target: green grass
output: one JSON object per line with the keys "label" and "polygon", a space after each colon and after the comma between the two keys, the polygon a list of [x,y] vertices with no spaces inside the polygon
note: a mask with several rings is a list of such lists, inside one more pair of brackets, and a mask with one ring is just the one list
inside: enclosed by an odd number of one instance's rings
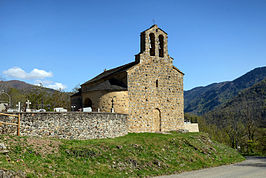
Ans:
{"label": "green grass", "polygon": [[192,170],[232,163],[244,160],[244,158],[234,150],[224,145],[211,141],[207,135],[202,133],[188,133],[184,134],[173,132],[170,134],[144,133],[137,134],[132,133],[122,137],[111,139],[87,140],[63,140],[43,138],[18,137],[14,136],[0,135],[1,141],[8,146],[10,151],[8,155],[0,154],[0,169],[19,171],[25,172],[28,177],[38,177],[42,176],[51,177],[57,176],[62,177],[119,177],[143,177],[177,173]]}

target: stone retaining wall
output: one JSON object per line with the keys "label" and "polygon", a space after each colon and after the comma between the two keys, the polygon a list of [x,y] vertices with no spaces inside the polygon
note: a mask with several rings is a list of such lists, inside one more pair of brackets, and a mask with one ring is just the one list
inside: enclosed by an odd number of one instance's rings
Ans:
{"label": "stone retaining wall", "polygon": [[0,178],[20,178],[24,177],[22,178],[26,177],[26,174],[25,173],[21,171],[17,172],[10,170],[0,170]]}
{"label": "stone retaining wall", "polygon": [[184,125],[186,130],[188,130],[190,132],[199,132],[199,130],[198,123],[185,123]]}
{"label": "stone retaining wall", "polygon": [[[108,138],[112,138],[125,135],[128,133],[127,124],[127,115],[123,114],[109,113],[93,113],[73,112],[59,113],[49,112],[44,113],[22,113],[20,131],[21,136],[38,136],[53,137],[67,139],[85,139]],[[0,134],[9,134],[16,135],[17,126],[0,125]],[[0,121],[16,123],[18,118],[4,116],[0,116]],[[16,112],[11,114],[17,114]]]}

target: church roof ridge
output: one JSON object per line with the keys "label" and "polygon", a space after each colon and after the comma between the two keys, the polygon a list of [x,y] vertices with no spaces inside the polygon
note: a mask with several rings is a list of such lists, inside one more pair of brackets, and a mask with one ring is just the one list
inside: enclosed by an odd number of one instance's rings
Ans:
{"label": "church roof ridge", "polygon": [[82,85],[92,83],[104,78],[108,77],[117,73],[124,71],[137,64],[137,62],[135,61],[130,63],[129,63],[113,68],[105,71],[101,73],[95,77],[82,84]]}
{"label": "church roof ridge", "polygon": [[176,67],[173,65],[173,68],[182,74],[185,75],[185,74]]}
{"label": "church roof ridge", "polygon": [[155,27],[156,27],[166,34],[168,35],[165,31],[160,28],[159,28],[157,24],[152,25],[150,28],[149,28],[145,30],[142,32],[140,33],[143,33]]}

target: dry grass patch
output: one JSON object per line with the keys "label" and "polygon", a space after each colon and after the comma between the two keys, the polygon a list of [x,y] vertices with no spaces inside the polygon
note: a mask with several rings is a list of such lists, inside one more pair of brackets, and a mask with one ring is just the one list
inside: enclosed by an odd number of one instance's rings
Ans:
{"label": "dry grass patch", "polygon": [[45,156],[43,155],[58,153],[61,142],[59,141],[49,139],[31,138],[27,138],[27,144],[32,147],[34,151],[39,153],[40,155]]}

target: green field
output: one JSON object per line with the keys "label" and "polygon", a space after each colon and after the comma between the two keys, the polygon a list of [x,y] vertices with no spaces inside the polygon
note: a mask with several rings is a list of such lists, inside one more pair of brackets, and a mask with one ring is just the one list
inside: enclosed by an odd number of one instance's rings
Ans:
{"label": "green field", "polygon": [[39,176],[52,177],[56,176],[65,177],[140,177],[162,175],[169,174],[232,163],[244,160],[244,158],[234,150],[226,146],[216,142],[211,141],[207,135],[203,133],[180,133],[172,132],[168,134],[150,133],[128,134],[127,136],[111,139],[87,140],[63,140],[47,138],[29,137],[21,137],[4,135],[0,135],[1,142],[6,144],[10,152],[7,154],[0,154],[0,170],[12,170],[16,172],[22,172],[29,177],[41,177]]}

